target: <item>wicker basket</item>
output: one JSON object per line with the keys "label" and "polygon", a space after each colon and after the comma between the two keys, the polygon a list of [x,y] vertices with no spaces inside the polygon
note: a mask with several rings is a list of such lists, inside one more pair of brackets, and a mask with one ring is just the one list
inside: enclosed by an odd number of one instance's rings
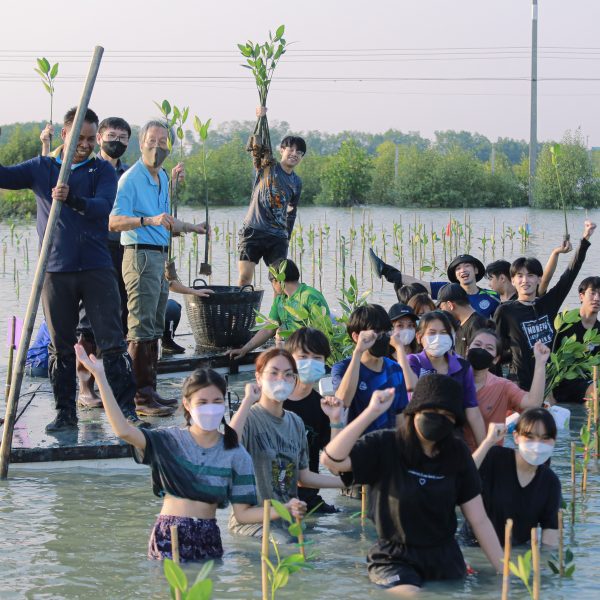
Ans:
{"label": "wicker basket", "polygon": [[[241,288],[236,286],[213,286],[209,287],[214,293],[206,297],[199,297],[191,294],[185,295],[185,302],[187,315],[195,340],[197,347],[212,348],[239,347],[243,345],[254,335],[250,330],[255,324],[256,313],[260,308],[264,290],[255,290],[250,284]],[[196,279],[191,287],[197,289],[208,287],[204,279]]]}

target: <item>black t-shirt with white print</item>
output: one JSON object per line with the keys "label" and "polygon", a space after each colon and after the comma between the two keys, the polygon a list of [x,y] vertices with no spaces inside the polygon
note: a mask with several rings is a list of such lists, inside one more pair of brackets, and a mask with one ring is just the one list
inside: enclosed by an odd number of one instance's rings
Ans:
{"label": "black t-shirt with white print", "polygon": [[355,445],[350,454],[354,484],[370,484],[370,508],[376,527],[380,543],[390,542],[417,547],[429,547],[444,544],[454,539],[457,525],[455,507],[467,502],[481,493],[481,485],[479,475],[466,445],[461,440],[456,440],[457,455],[453,461],[439,455],[433,458],[426,457],[419,466],[414,468],[407,465],[403,452],[403,443],[395,430],[378,430],[362,437]]}
{"label": "black t-shirt with white print", "polygon": [[580,244],[573,258],[555,286],[544,295],[537,298],[531,303],[524,303],[517,300],[513,301],[508,301],[500,305],[494,316],[494,320],[505,351],[510,350],[512,357],[509,369],[522,389],[526,390],[530,389],[533,376],[534,366],[533,348],[536,342],[540,341],[551,348],[555,332],[553,323],[580,270],[590,244],[588,240],[582,239]]}

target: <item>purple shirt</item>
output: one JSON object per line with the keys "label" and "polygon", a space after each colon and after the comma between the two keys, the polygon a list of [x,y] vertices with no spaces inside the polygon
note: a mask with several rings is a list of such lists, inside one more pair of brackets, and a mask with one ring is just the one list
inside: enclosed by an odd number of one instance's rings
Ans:
{"label": "purple shirt", "polygon": [[[446,356],[448,360],[448,371],[447,375],[460,383],[463,389],[463,406],[465,409],[478,406],[474,379],[472,369],[469,363],[464,359],[453,353],[447,353]],[[419,378],[424,375],[437,373],[424,350],[421,353],[408,355],[408,360],[412,369]]]}

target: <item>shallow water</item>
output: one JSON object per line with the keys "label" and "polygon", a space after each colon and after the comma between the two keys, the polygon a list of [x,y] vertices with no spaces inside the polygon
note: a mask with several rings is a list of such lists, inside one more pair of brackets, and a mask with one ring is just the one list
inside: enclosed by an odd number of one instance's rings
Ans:
{"label": "shallow water", "polygon": [[[72,599],[81,598],[165,598],[169,595],[160,564],[146,560],[147,537],[161,503],[151,493],[149,473],[145,468],[101,474],[90,471],[49,470],[30,472],[13,465],[8,482],[0,482],[0,598]],[[318,557],[314,569],[291,577],[289,585],[277,597],[294,598],[301,594],[307,599],[336,598],[383,598],[388,597],[368,583],[364,557],[375,536],[373,526],[349,518],[359,507],[356,501],[345,499],[333,491],[324,493],[325,499],[343,508],[343,512],[316,518],[312,537]],[[599,596],[600,574],[596,571],[600,525],[599,477],[596,464],[591,463],[587,499],[577,503],[577,519],[574,529],[566,517],[566,534],[571,535],[577,568],[573,579],[561,581],[551,574],[544,555],[542,562],[542,598],[590,600]],[[13,314],[23,317],[38,245],[33,224],[18,224],[14,233],[20,237],[18,245],[6,224],[0,224],[0,242],[7,244],[0,267],[0,324]],[[260,598],[259,542],[230,536],[227,531],[227,511],[218,512],[226,555],[214,568],[215,598]],[[533,230],[528,252],[545,261],[548,254],[562,240],[562,213],[521,209],[504,210],[471,210],[470,216],[474,231],[472,253],[481,256],[478,239],[486,228],[488,237],[495,217],[498,232],[504,223],[515,228],[526,220]],[[501,582],[478,549],[466,549],[465,556],[480,573],[458,583],[429,585],[422,598],[499,598]],[[335,312],[341,275],[336,286],[334,243],[335,226],[347,231],[352,221],[358,229],[363,212],[344,209],[304,208],[300,213],[305,232],[310,224],[328,223],[333,231],[324,263],[323,290]],[[569,441],[577,436],[584,413],[579,406],[571,425],[571,434],[561,436],[552,465],[561,478],[566,499],[570,500],[569,463]],[[213,246],[213,283],[227,283],[228,261],[235,279],[235,256],[226,252],[223,239]],[[413,220],[414,211],[384,208],[368,210],[378,230],[384,222],[390,234],[392,221],[402,218],[406,225]],[[229,208],[216,210],[212,224],[241,223],[245,208]],[[600,258],[600,240],[594,240],[578,279],[594,274]],[[421,222],[434,224],[438,232],[448,221],[448,211],[421,211]],[[389,306],[395,299],[392,287],[375,281],[373,300]],[[583,211],[574,211],[570,217],[573,239],[578,240],[584,217]],[[362,281],[360,258],[356,258],[359,287],[363,291],[371,286],[367,262]],[[311,249],[307,246],[304,256],[304,280],[311,284]],[[513,582],[512,598],[526,598],[526,592],[518,582]],[[508,261],[522,252],[516,239],[512,251],[506,243]],[[0,372],[3,381],[6,368],[6,351],[3,344]],[[270,305],[271,292],[267,288],[262,309],[265,313]],[[565,306],[577,306],[576,291],[572,291]],[[29,245],[29,271],[24,258],[24,239]],[[186,253],[179,273],[187,282]],[[178,340],[191,348],[193,341],[189,335]],[[182,210],[182,214],[202,219],[201,213]],[[185,567],[189,577],[194,578],[198,567]],[[179,332],[190,331],[184,315]],[[568,260],[562,256],[557,276]],[[266,269],[262,268],[262,282],[266,284]],[[487,261],[493,259],[488,246]],[[502,257],[497,246],[495,259]],[[17,286],[14,266],[20,278]],[[462,221],[462,211],[454,216]]]}

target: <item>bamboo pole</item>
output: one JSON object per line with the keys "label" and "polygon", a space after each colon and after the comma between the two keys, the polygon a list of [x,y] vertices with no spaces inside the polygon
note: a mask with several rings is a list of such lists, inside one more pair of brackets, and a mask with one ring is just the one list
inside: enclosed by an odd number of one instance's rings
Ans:
{"label": "bamboo pole", "polygon": [[558,551],[559,573],[560,577],[564,577],[564,533],[563,510],[559,508],[558,515],[558,530],[559,534],[558,547]]}
{"label": "bamboo pole", "polygon": [[599,431],[600,419],[599,406],[598,383],[598,366],[593,366],[593,400],[594,422],[594,440],[595,458],[598,459],[600,455],[600,438]]}
{"label": "bamboo pole", "polygon": [[12,373],[14,361],[15,338],[16,322],[16,317],[12,315],[11,320],[11,325],[10,344],[9,351],[7,372],[5,390],[5,401],[8,402],[11,387]]}
{"label": "bamboo pole", "polygon": [[296,515],[295,521],[299,528],[298,540],[298,544],[300,548],[300,552],[303,558],[306,559],[304,540],[304,534],[302,528],[302,522],[300,517]]}
{"label": "bamboo pole", "polygon": [[533,600],[540,600],[540,551],[537,536],[537,528],[531,528],[531,533],[532,566],[533,576]]}
{"label": "bamboo pole", "polygon": [[270,524],[270,512],[271,504],[269,499],[265,499],[263,506],[263,526],[262,537],[261,560],[262,597],[262,600],[269,600],[268,566],[266,561],[269,557],[269,546]]}
{"label": "bamboo pole", "polygon": [[[585,496],[587,489],[587,479],[588,471],[587,464],[590,452],[589,439],[588,440],[584,447],[584,454],[582,462],[582,467],[583,471],[582,476],[582,492]],[[592,409],[591,400],[586,401],[587,415],[587,429],[591,436],[592,413]]]}
{"label": "bamboo pole", "polygon": [[571,509],[571,521],[573,525],[575,521],[575,512],[576,490],[576,476],[575,465],[576,443],[571,441],[571,484],[572,488]]}
{"label": "bamboo pole", "polygon": [[[171,537],[172,555],[173,560],[177,565],[180,562],[179,547],[178,530],[177,525],[171,525],[170,528]],[[176,588],[175,593],[176,600],[181,600],[181,591]]]}
{"label": "bamboo pole", "polygon": [[362,484],[361,489],[361,521],[365,522],[367,511],[367,486]]}
{"label": "bamboo pole", "polygon": [[509,595],[510,575],[510,568],[509,568],[512,540],[512,529],[513,523],[512,519],[507,519],[505,526],[505,537],[504,554],[503,569],[502,592],[501,600],[508,600]]}
{"label": "bamboo pole", "polygon": [[[26,357],[32,335],[40,298],[50,250],[54,240],[54,233],[56,229],[62,206],[62,202],[53,200],[50,211],[41,247],[24,320],[21,339],[17,353],[14,377],[6,408],[6,415],[0,451],[0,481],[7,478],[15,419],[24,372]],[[58,178],[57,184],[66,184],[69,178],[73,158],[86,112],[100,65],[104,49],[98,45],[95,50],[71,130],[63,152],[63,160]]]}

